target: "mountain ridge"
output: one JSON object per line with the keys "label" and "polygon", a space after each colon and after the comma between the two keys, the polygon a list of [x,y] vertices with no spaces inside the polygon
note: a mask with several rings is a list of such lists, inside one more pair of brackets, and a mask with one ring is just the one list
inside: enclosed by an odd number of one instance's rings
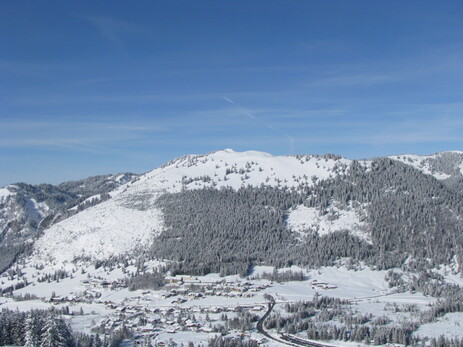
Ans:
{"label": "mountain ridge", "polygon": [[[235,152],[231,148],[203,154],[182,156],[142,175],[132,175],[106,190],[98,199],[90,193],[80,197],[82,201],[73,207],[63,209],[68,215],[61,217],[51,213],[38,223],[42,230],[39,238],[29,237],[17,239],[33,244],[33,260],[42,262],[53,261],[63,264],[86,258],[100,261],[116,256],[133,253],[137,249],[149,250],[165,238],[172,226],[165,223],[168,213],[159,201],[167,202],[170,196],[187,209],[193,208],[181,202],[187,191],[204,191],[204,202],[213,197],[207,190],[232,190],[233,194],[266,194],[271,198],[277,194],[288,194],[289,203],[288,208],[278,205],[285,222],[279,227],[294,243],[296,235],[301,240],[308,237],[331,238],[346,230],[353,243],[360,242],[375,244],[371,236],[373,223],[369,218],[372,200],[357,200],[343,201],[343,194],[335,192],[342,186],[348,190],[356,189],[355,185],[365,185],[364,179],[380,185],[377,191],[385,200],[399,199],[414,208],[417,203],[401,199],[397,192],[391,197],[389,191],[394,192],[394,184],[401,185],[400,180],[409,180],[424,174],[438,180],[431,185],[440,194],[439,181],[456,194],[460,194],[457,183],[462,181],[462,171],[453,170],[463,165],[463,151],[442,152],[429,156],[399,155],[367,160],[350,160],[334,154],[277,156],[257,151]],[[400,179],[390,187],[386,184],[374,182],[378,165],[391,172],[391,180]],[[316,195],[323,195],[332,190],[334,196],[310,205],[308,201]],[[211,203],[226,203],[223,196],[215,196]],[[400,164],[410,168],[401,179]],[[8,196],[3,187],[1,204]],[[402,189],[415,189],[411,182]],[[87,204],[86,208],[79,208],[80,204]],[[248,223],[257,223],[252,217]],[[345,185],[350,180],[357,183]],[[448,215],[446,207],[442,213]],[[70,185],[77,189],[79,184]],[[365,250],[372,246],[364,245]],[[158,249],[159,255],[164,252]],[[416,192],[425,196],[424,192]]]}

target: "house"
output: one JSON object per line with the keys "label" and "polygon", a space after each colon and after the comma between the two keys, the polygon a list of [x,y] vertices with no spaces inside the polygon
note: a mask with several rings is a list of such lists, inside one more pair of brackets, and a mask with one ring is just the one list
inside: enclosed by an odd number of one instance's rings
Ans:
{"label": "house", "polygon": [[184,283],[183,278],[184,277],[166,277],[165,280],[165,284],[182,284]]}
{"label": "house", "polygon": [[151,324],[148,324],[144,326],[141,328],[142,333],[143,332],[151,332],[154,328],[155,327]]}

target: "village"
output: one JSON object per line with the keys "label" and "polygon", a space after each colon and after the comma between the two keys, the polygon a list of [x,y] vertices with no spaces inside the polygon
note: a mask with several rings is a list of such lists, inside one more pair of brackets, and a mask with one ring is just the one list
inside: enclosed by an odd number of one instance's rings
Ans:
{"label": "village", "polygon": [[[49,303],[57,305],[78,305],[80,304],[103,305],[109,313],[96,322],[90,331],[101,335],[120,329],[128,329],[132,332],[135,345],[141,344],[148,339],[156,346],[172,345],[178,334],[185,334],[201,336],[206,339],[214,333],[232,333],[240,335],[245,334],[244,329],[236,329],[241,323],[240,319],[257,321],[266,311],[268,302],[265,298],[265,291],[276,284],[267,280],[257,280],[241,278],[228,279],[222,278],[208,279],[189,276],[167,276],[163,289],[155,290],[139,290],[118,296],[113,293],[127,292],[127,286],[125,281],[120,279],[112,281],[96,277],[87,278],[81,281],[86,290],[79,293],[65,296],[53,296],[43,300]],[[314,280],[307,282],[307,288],[325,290],[332,289],[337,287],[325,282]]]}
{"label": "village", "polygon": [[[217,336],[249,338],[265,343],[265,336],[257,330],[257,323],[268,311],[270,301],[283,304],[309,299],[317,292],[328,292],[338,287],[328,282],[325,276],[301,274],[297,271],[285,270],[276,272],[266,268],[260,268],[249,277],[241,277],[237,275],[222,277],[218,274],[198,276],[162,274],[160,283],[148,280],[158,272],[145,266],[140,276],[144,281],[137,281],[137,267],[130,264],[127,271],[102,267],[94,269],[90,267],[81,272],[71,271],[72,276],[46,276],[46,280],[36,283],[32,283],[14,292],[3,294],[2,307],[17,307],[22,310],[33,308],[53,308],[73,330],[100,337],[108,336],[121,331],[127,332],[134,344],[157,346],[194,343],[200,345]],[[38,269],[31,267],[29,273],[36,277],[45,278]],[[19,272],[13,276],[3,277],[5,281],[19,281],[21,273]]]}
{"label": "village", "polygon": [[[258,293],[270,287],[270,283],[263,284],[244,280],[232,281],[223,279],[219,280],[206,280],[188,276],[172,276],[166,277],[164,287],[159,290],[140,290],[129,292],[133,295],[127,295],[127,283],[121,279],[110,281],[97,276],[85,279],[80,282],[86,290],[63,296],[55,295],[42,299],[44,302],[61,307],[74,307],[84,304],[98,306],[104,305],[109,313],[95,323],[90,332],[102,335],[120,329],[129,329],[133,334],[135,344],[140,343],[148,338],[156,342],[156,345],[163,346],[170,340],[170,345],[176,340],[174,334],[188,332],[207,336],[212,333],[217,332],[220,326],[227,326],[226,321],[246,312],[251,312],[255,315],[265,310],[266,302],[260,297],[261,302],[255,303],[252,299]],[[251,299],[249,304],[239,304],[244,299]],[[78,312],[74,311],[74,315],[84,315],[82,310]],[[121,296],[113,295],[118,292],[125,292]],[[78,319],[71,314],[69,320]]]}

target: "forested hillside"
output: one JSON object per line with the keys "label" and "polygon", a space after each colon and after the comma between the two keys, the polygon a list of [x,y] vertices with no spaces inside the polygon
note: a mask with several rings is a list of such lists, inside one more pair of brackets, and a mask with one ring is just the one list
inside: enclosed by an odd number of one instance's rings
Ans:
{"label": "forested hillside", "polygon": [[[237,190],[227,189],[186,190],[179,193],[164,195],[157,201],[163,212],[167,228],[154,243],[152,255],[179,261],[178,272],[202,274],[209,272],[234,273],[246,273],[252,265],[266,264],[281,267],[294,265],[317,267],[323,265],[332,265],[341,258],[348,257],[355,261],[363,261],[379,269],[404,266],[406,259],[408,268],[423,269],[457,261],[459,265],[463,259],[463,239],[460,234],[463,229],[463,200],[461,194],[430,175],[425,175],[418,169],[400,162],[385,158],[375,160],[367,167],[354,161],[347,173],[298,190],[269,187],[248,187]],[[317,209],[319,215],[328,215],[333,223],[338,217],[332,206],[339,211],[359,206],[365,209],[366,222],[370,243],[354,235],[347,229],[320,236],[315,230],[307,230],[303,239],[297,238],[287,225],[288,214],[299,205]]]}
{"label": "forested hillside", "polygon": [[463,260],[463,243],[460,233],[463,228],[463,201],[459,183],[462,178],[463,153],[447,152],[425,157],[407,155],[358,161],[345,159],[335,155],[312,156],[304,155],[277,157],[254,151],[241,153],[225,150],[202,155],[190,155],[176,159],[144,175],[95,176],[84,180],[64,183],[57,186],[16,184],[1,189],[1,269],[5,269],[21,254],[27,254],[32,246],[36,259],[70,261],[82,258],[101,261],[116,256],[138,257],[142,253],[144,257],[176,261],[174,272],[198,274],[217,272],[224,274],[245,273],[254,265],[273,265],[280,267],[295,265],[314,267],[333,264],[343,258],[349,258],[352,263],[362,261],[378,269],[406,266],[410,269],[428,269],[440,264],[460,265]]}

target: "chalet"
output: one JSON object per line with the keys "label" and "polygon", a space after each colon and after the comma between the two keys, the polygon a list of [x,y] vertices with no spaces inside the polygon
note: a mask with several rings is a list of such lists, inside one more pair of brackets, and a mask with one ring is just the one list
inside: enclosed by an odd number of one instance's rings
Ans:
{"label": "chalet", "polygon": [[152,324],[148,324],[144,326],[141,329],[142,332],[149,332],[153,331],[154,327]]}
{"label": "chalet", "polygon": [[105,280],[100,283],[103,288],[107,288],[111,286],[112,284],[112,282],[106,281]]}
{"label": "chalet", "polygon": [[166,277],[165,280],[165,284],[183,284],[184,282],[183,277]]}
{"label": "chalet", "polygon": [[234,312],[241,312],[243,309],[243,307],[238,305],[234,308]]}
{"label": "chalet", "polygon": [[314,286],[319,286],[319,287],[324,285],[328,285],[328,283],[326,282],[321,282],[315,279],[316,280],[314,280],[310,283]]}
{"label": "chalet", "polygon": [[201,293],[189,293],[188,296],[189,299],[197,299],[203,297],[203,294]]}

